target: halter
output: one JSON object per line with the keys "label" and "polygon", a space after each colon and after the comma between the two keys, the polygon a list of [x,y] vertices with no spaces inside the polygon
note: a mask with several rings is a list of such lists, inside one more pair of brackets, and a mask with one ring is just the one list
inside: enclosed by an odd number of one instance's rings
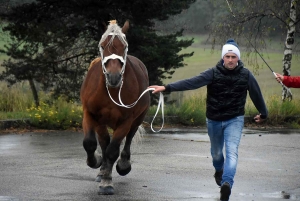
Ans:
{"label": "halter", "polygon": [[[108,86],[113,87],[109,84],[108,80],[108,77],[107,77],[109,73],[108,73],[106,69],[105,64],[109,59],[118,59],[123,63],[120,74],[121,74],[121,78],[119,83],[114,87],[119,87],[123,81],[123,75],[125,71],[126,62],[128,49],[128,45],[126,41],[127,40],[123,40],[126,42],[126,47],[124,51],[124,57],[118,56],[120,55],[112,54],[111,55],[104,57],[103,54],[103,47],[102,49],[101,45],[99,41],[99,45],[98,45],[101,58],[103,74],[105,75],[106,81],[106,86]],[[117,36],[120,34],[111,33],[109,35]],[[124,38],[126,38],[125,34],[120,35]],[[103,35],[102,36],[103,38]]]}

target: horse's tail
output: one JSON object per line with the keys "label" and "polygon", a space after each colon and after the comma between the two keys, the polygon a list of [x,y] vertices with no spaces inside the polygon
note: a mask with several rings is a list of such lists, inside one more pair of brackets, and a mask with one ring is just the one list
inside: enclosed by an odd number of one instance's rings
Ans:
{"label": "horse's tail", "polygon": [[142,144],[142,139],[144,134],[146,134],[146,132],[143,126],[141,124],[138,128],[138,130],[136,132],[132,141],[132,145],[135,145],[131,147],[134,149],[134,153],[135,151],[139,152],[140,145]]}
{"label": "horse's tail", "polygon": [[137,130],[133,139],[133,143],[138,144],[140,144],[142,141],[143,135],[147,133],[146,132],[143,126],[141,124],[138,128],[138,130]]}

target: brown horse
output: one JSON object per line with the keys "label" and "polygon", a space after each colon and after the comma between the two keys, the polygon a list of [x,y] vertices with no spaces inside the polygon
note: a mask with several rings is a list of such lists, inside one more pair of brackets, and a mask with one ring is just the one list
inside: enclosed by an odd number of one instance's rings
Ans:
{"label": "brown horse", "polygon": [[[123,176],[129,173],[131,169],[130,156],[131,156],[130,149],[131,143],[134,136],[139,130],[150,105],[150,94],[146,93],[138,99],[143,92],[149,85],[148,75],[146,67],[140,60],[133,56],[127,55],[128,45],[125,35],[129,27],[129,23],[127,20],[122,28],[117,25],[116,21],[111,21],[101,39],[99,45],[101,58],[97,58],[91,62],[87,75],[82,85],[80,95],[83,108],[83,131],[84,133],[83,146],[87,154],[87,165],[92,168],[101,168],[96,180],[100,182],[99,187],[99,194],[114,194],[114,190],[112,180],[112,169],[115,162],[119,158],[116,167],[117,172]],[[102,157],[96,152],[97,146],[97,138],[102,152]],[[126,140],[123,149],[120,155],[120,144],[126,136]],[[114,131],[111,137],[108,131],[108,127]],[[134,106],[127,106],[138,100]]]}

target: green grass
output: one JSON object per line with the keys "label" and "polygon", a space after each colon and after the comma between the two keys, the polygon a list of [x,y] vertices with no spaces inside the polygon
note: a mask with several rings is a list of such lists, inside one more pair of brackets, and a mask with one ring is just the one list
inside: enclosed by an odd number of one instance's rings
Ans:
{"label": "green grass", "polygon": [[27,108],[30,107],[33,102],[33,97],[32,97],[30,89],[25,85],[27,84],[20,84],[20,83],[10,87],[7,86],[5,82],[0,82],[0,110],[2,113],[3,111],[2,115],[5,115],[3,113],[11,113],[17,112],[26,111]]}
{"label": "green grass", "polygon": [[[182,68],[177,69],[173,75],[171,79],[165,80],[164,84],[166,84],[183,79],[189,78],[199,74],[203,71],[216,65],[216,64],[221,58],[221,49],[215,50],[212,52],[209,45],[203,45],[204,41],[206,40],[206,36],[193,36],[196,42],[193,46],[186,49],[181,52],[190,52],[194,51],[194,55],[192,57],[185,59],[186,66]],[[246,68],[247,68],[253,73],[257,80],[261,88],[263,95],[266,99],[271,96],[275,95],[281,97],[282,92],[282,88],[280,84],[275,80],[274,76],[271,71],[268,67],[259,56],[260,55],[255,54],[259,68],[258,70],[254,64],[254,57],[247,57],[246,52],[241,51],[241,59],[244,63]],[[282,73],[282,69],[283,50],[285,49],[280,50],[280,47],[277,43],[274,48],[272,45],[272,52],[266,53],[262,55],[264,59],[273,70],[275,72]],[[291,75],[300,75],[300,68],[296,68],[296,66],[299,62],[299,57],[294,56],[292,62]],[[206,87],[203,88],[191,91],[179,92],[173,92],[176,93],[183,93],[184,98],[194,94],[206,94]],[[296,93],[298,89],[291,89],[293,94],[293,98],[299,100],[300,98],[300,93]],[[171,95],[169,100],[178,99],[178,95]]]}

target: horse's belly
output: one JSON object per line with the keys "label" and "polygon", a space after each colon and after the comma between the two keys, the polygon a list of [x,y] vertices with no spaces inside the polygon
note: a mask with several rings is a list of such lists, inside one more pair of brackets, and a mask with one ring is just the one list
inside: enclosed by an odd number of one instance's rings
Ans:
{"label": "horse's belly", "polygon": [[107,125],[113,128],[114,127],[116,127],[116,124],[121,122],[126,121],[126,120],[131,118],[131,115],[122,113],[119,110],[115,109],[109,109],[105,108],[100,111],[99,115],[97,115],[98,117],[97,121],[102,125]]}

